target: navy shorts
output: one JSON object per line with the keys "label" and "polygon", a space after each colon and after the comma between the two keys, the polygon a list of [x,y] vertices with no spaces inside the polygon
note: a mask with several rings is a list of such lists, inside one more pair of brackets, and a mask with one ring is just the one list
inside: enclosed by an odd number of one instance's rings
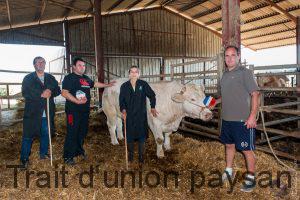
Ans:
{"label": "navy shorts", "polygon": [[220,137],[222,143],[225,144],[235,144],[236,149],[241,150],[239,151],[255,150],[255,129],[253,128],[247,129],[247,127],[244,122],[234,121],[228,121],[222,120],[221,136]]}

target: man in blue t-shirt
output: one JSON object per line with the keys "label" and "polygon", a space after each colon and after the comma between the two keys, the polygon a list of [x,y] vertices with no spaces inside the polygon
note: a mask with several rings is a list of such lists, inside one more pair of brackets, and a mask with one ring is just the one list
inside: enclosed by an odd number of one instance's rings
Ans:
{"label": "man in blue t-shirt", "polygon": [[90,89],[94,87],[99,88],[109,87],[113,85],[113,81],[109,84],[99,83],[101,82],[95,82],[85,75],[84,74],[86,68],[84,60],[80,58],[75,58],[73,61],[73,72],[67,75],[64,79],[62,83],[62,95],[66,100],[65,108],[67,119],[67,133],[65,138],[63,158],[65,163],[69,165],[75,165],[74,157],[79,156],[83,156],[84,159],[86,159],[86,154],[83,148],[84,139],[88,132],[88,127],[90,108],[90,99],[91,101]]}

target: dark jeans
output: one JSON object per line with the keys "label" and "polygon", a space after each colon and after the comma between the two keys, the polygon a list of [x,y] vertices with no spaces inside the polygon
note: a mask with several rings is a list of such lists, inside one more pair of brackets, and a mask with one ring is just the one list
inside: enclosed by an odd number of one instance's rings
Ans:
{"label": "dark jeans", "polygon": [[[143,163],[144,162],[144,158],[145,144],[144,140],[142,141],[138,141],[138,159],[140,163]],[[133,161],[134,153],[134,142],[129,142],[128,145],[128,158],[129,162],[132,162]]]}
{"label": "dark jeans", "polygon": [[67,115],[67,133],[65,138],[64,149],[63,157],[65,161],[66,160],[71,159],[79,155],[83,155],[86,153],[85,152],[83,148],[84,140],[88,132],[89,116],[89,112],[69,112],[71,113],[66,113]]}
{"label": "dark jeans", "polygon": [[[48,154],[49,138],[48,133],[47,118],[43,116],[42,121],[40,135],[40,157],[42,157]],[[22,139],[21,156],[21,160],[26,161],[28,161],[31,153],[31,149],[33,140],[33,137],[24,137],[23,135]]]}

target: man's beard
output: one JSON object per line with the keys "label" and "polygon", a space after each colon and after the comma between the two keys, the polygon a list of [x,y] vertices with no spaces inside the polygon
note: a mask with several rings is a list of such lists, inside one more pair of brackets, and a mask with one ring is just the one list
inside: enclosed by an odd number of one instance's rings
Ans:
{"label": "man's beard", "polygon": [[35,70],[40,73],[43,72],[44,72],[45,68],[46,67],[35,67]]}

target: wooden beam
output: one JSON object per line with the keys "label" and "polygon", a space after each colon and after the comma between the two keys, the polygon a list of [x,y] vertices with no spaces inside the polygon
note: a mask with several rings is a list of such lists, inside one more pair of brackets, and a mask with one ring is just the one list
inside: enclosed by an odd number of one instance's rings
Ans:
{"label": "wooden beam", "polygon": [[212,32],[218,36],[221,37],[221,34],[217,31],[214,29],[210,27],[205,26],[199,22],[195,20],[193,20],[189,18],[188,18],[181,13],[176,12],[176,10],[174,9],[169,8],[171,7],[166,7],[162,8],[169,12],[173,14],[184,18],[188,21],[203,28]]}
{"label": "wooden beam", "polygon": [[198,13],[192,16],[192,17],[194,20],[207,15],[215,12],[221,10],[222,6],[220,5],[218,6],[213,8],[200,13]]}
{"label": "wooden beam", "polygon": [[[220,6],[216,6],[216,7],[203,12],[198,13],[191,17],[194,19],[196,19],[207,15],[217,11],[221,10],[221,4]],[[265,2],[260,4],[259,4],[255,6],[242,10],[241,13],[243,14],[257,10],[265,7],[269,6],[269,4]],[[285,1],[283,0],[275,0],[274,2],[279,3],[277,2]],[[239,1],[241,2],[245,1],[243,0]]]}
{"label": "wooden beam", "polygon": [[176,0],[164,0],[163,2],[162,0],[161,6],[167,6],[167,5],[172,3]]}
{"label": "wooden beam", "polygon": [[270,0],[265,0],[266,2],[270,4],[273,9],[274,7],[276,11],[281,13],[285,15],[290,19],[291,19],[296,25],[297,21],[296,17],[292,15],[288,12],[282,8],[272,1]]}
{"label": "wooden beam", "polygon": [[108,13],[110,12],[120,5],[124,0],[117,0],[113,5],[106,10]]}
{"label": "wooden beam", "polygon": [[[102,26],[101,7],[101,0],[94,0],[94,31],[95,51],[95,56],[96,66],[98,77],[98,81],[103,83],[104,81],[104,65],[102,37]],[[103,89],[99,89],[99,101],[101,102],[102,97]]]}
{"label": "wooden beam", "polygon": [[[274,149],[274,153],[278,156],[283,157],[294,160],[300,161],[300,156],[296,156],[296,155],[294,156],[288,153],[283,152],[275,150]],[[262,151],[272,154],[272,152],[268,147],[256,146],[256,149]]]}
{"label": "wooden beam", "polygon": [[51,4],[65,8],[66,8],[82,13],[86,15],[90,14],[92,14],[87,11],[89,10],[84,10],[76,7],[67,5],[63,3],[57,2],[59,1],[51,0],[46,0]]}
{"label": "wooden beam", "polygon": [[266,47],[255,48],[251,47],[252,48],[256,50],[256,51],[259,50],[267,49],[271,48],[280,47],[294,45],[296,44],[293,42],[291,42],[289,43],[277,45],[273,44],[275,45],[270,45]]}
{"label": "wooden beam", "polygon": [[[269,24],[267,24],[253,28],[247,29],[240,32],[243,33],[244,33],[253,31],[261,29],[266,28],[277,25],[285,24],[286,23],[291,22],[291,20],[289,19],[285,19],[287,20],[284,20],[276,22]],[[218,28],[217,31],[221,31],[222,29],[223,28]]]}
{"label": "wooden beam", "polygon": [[[269,13],[265,15],[256,17],[242,22],[242,25],[247,24],[253,22],[259,21],[264,19],[276,16],[282,14],[280,13],[276,11],[276,12]],[[210,25],[222,21],[222,18],[216,18],[218,19],[214,19],[205,23],[206,25]],[[300,5],[296,6],[294,6],[289,8],[284,11],[289,12],[290,12],[300,9]],[[243,12],[242,10],[242,14],[244,14]],[[268,4],[267,6],[269,6]]]}
{"label": "wooden beam", "polygon": [[240,49],[241,47],[240,26],[240,0],[222,0],[222,19],[223,17],[222,24],[223,29],[222,32],[222,44],[224,48],[224,50],[227,46],[231,45],[235,46]]}
{"label": "wooden beam", "polygon": [[6,6],[7,10],[8,20],[10,28],[12,27],[12,22],[10,9],[9,0],[6,0]]}
{"label": "wooden beam", "polygon": [[194,1],[184,6],[183,6],[177,10],[180,12],[184,12],[197,6],[208,1],[209,0],[194,0]]}
{"label": "wooden beam", "polygon": [[281,33],[284,33],[292,31],[294,34],[296,31],[295,27],[294,29],[287,28],[289,29],[281,30],[269,33],[264,33],[259,35],[247,37],[246,38],[242,38],[243,41],[247,40],[254,39],[262,37],[269,36]]}
{"label": "wooden beam", "polygon": [[63,24],[64,32],[64,38],[65,42],[64,42],[66,54],[65,56],[66,60],[66,68],[68,73],[72,72],[71,71],[71,62],[70,51],[70,47],[69,30],[69,24],[67,20],[64,20]]}
{"label": "wooden beam", "polygon": [[264,42],[259,42],[247,44],[247,46],[250,46],[263,44],[271,42],[280,41],[280,40],[291,39],[295,38],[295,36],[289,36],[287,37],[279,38],[271,40],[263,41]]}
{"label": "wooden beam", "polygon": [[[67,8],[65,8],[65,10],[62,16],[63,17],[65,17],[66,18],[72,10],[73,9]],[[72,0],[69,5],[69,6],[73,7],[75,2],[75,0]]]}
{"label": "wooden beam", "polygon": [[45,10],[46,6],[46,0],[41,0],[41,4],[39,8],[36,13],[34,21],[38,21],[39,25],[40,23]]}
{"label": "wooden beam", "polygon": [[158,0],[153,0],[149,2],[150,3],[145,4],[144,9],[150,6],[156,2]]}
{"label": "wooden beam", "polygon": [[[271,17],[281,14],[277,12],[272,12],[274,13],[269,13],[265,15],[257,17],[247,20],[241,23],[244,24],[242,25],[249,23],[265,19]],[[205,23],[207,25],[209,25],[223,21],[222,20],[222,18],[216,18],[218,19],[214,19]]]}
{"label": "wooden beam", "polygon": [[129,10],[135,6],[139,3],[143,1],[144,0],[136,0],[132,2],[126,9],[126,11]]}
{"label": "wooden beam", "polygon": [[[246,9],[242,10],[241,13],[244,14],[260,9],[266,7],[270,5],[266,2],[262,2],[262,3]],[[278,3],[286,0],[273,0],[274,3]]]}

